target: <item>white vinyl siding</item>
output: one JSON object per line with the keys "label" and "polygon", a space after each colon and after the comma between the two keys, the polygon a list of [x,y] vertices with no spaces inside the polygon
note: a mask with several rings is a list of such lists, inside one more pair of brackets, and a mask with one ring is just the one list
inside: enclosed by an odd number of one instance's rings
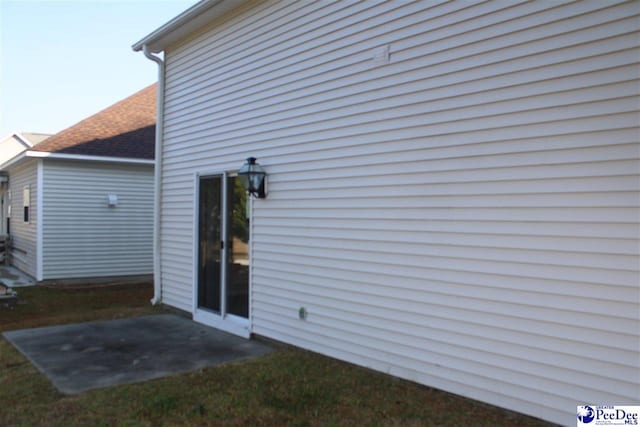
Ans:
{"label": "white vinyl siding", "polygon": [[[37,276],[37,225],[40,220],[37,216],[37,201],[38,193],[37,182],[38,160],[29,160],[20,163],[9,170],[9,187],[11,194],[10,234],[12,241],[11,264],[34,278]],[[25,188],[29,188],[29,221],[24,223],[24,202]]]}
{"label": "white vinyl siding", "polygon": [[[167,51],[162,183],[161,257],[163,302],[191,312],[194,267],[194,176],[195,172],[237,170],[248,156],[256,156],[269,175],[269,197],[253,204],[251,323],[252,332],[555,422],[573,425],[577,404],[637,404],[640,399],[640,196],[639,93],[640,2],[586,1],[571,2],[286,2],[266,1],[232,13]],[[377,58],[383,47],[389,47],[389,64]],[[300,306],[308,311],[307,321],[297,319]]]}
{"label": "white vinyl siding", "polygon": [[[121,165],[81,161],[63,161],[46,159],[44,163],[43,238],[43,279],[59,279],[139,275],[153,274],[152,249],[153,217],[153,166]],[[117,206],[110,207],[108,201],[108,194],[117,194]]]}

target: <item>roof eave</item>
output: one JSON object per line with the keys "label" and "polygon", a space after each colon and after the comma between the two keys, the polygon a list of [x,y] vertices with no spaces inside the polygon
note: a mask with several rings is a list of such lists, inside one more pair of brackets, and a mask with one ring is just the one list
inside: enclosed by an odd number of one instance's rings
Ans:
{"label": "roof eave", "polygon": [[117,157],[107,156],[85,155],[47,152],[27,150],[10,159],[4,163],[0,165],[0,173],[7,171],[21,162],[27,159],[43,159],[45,158],[61,160],[73,160],[108,163],[114,163],[136,165],[142,165],[155,166],[155,160],[153,159]]}
{"label": "roof eave", "polygon": [[166,47],[177,41],[187,35],[199,29],[212,20],[221,16],[230,10],[247,1],[245,0],[202,0],[154,31],[139,41],[132,45],[133,51],[141,51],[145,45],[150,52],[157,53],[164,51]]}
{"label": "roof eave", "polygon": [[64,153],[46,152],[29,150],[24,153],[25,157],[34,158],[46,158],[62,160],[76,160],[97,162],[114,163],[134,164],[145,165],[155,165],[155,159],[133,158],[109,156],[88,155],[80,154],[68,154]]}

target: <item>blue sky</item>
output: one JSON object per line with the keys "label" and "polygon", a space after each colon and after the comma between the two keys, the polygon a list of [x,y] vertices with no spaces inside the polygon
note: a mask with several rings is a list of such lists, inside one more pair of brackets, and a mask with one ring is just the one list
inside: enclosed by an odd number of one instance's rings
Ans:
{"label": "blue sky", "polygon": [[131,45],[198,1],[194,0],[87,0],[65,1],[0,0],[0,139],[14,131],[27,132],[56,133],[105,108],[156,81],[158,67],[139,52],[133,52]]}

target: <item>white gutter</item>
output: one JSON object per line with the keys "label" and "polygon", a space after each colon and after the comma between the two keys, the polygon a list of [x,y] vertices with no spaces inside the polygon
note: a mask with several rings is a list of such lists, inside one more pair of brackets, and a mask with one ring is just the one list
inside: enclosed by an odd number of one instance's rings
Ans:
{"label": "white gutter", "polygon": [[104,156],[86,155],[67,154],[61,153],[50,152],[32,151],[30,150],[25,152],[25,157],[38,158],[47,158],[65,160],[72,160],[95,161],[117,163],[133,164],[150,165],[154,165],[154,160],[133,158],[115,157]]}
{"label": "white gutter", "polygon": [[64,160],[71,160],[90,161],[125,164],[146,165],[154,165],[155,161],[154,160],[133,158],[115,157],[103,156],[81,155],[34,151],[29,150],[21,153],[12,158],[3,164],[0,165],[0,171],[5,170],[15,165],[26,158],[46,158]]}
{"label": "white gutter", "polygon": [[165,70],[163,60],[149,52],[147,45],[142,46],[143,54],[158,65],[157,115],[156,122],[155,145],[154,193],[154,220],[153,243],[154,285],[154,295],[151,302],[154,306],[162,300],[161,275],[160,240],[161,202],[161,181],[162,159],[162,152],[164,105],[164,78]]}

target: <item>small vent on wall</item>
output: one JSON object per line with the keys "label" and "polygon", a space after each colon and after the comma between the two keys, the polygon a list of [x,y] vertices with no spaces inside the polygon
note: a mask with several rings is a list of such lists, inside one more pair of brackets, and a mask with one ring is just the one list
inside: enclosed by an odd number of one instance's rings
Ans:
{"label": "small vent on wall", "polygon": [[385,45],[374,49],[373,54],[373,61],[374,65],[378,66],[385,65],[390,63],[390,50],[389,45]]}

